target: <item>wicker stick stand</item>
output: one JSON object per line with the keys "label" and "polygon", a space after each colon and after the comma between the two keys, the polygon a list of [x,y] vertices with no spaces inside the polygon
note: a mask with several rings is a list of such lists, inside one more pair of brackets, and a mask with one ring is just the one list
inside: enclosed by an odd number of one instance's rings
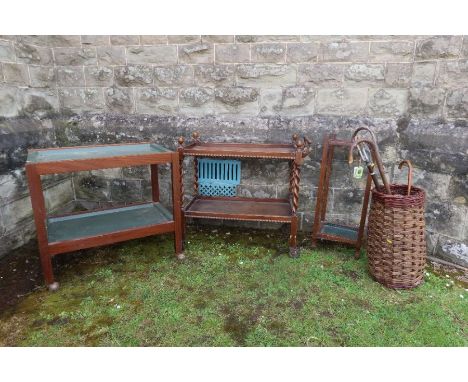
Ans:
{"label": "wicker stick stand", "polygon": [[397,289],[407,289],[417,287],[423,280],[423,273],[426,261],[425,223],[424,216],[425,191],[416,187],[411,187],[412,169],[409,161],[403,161],[400,168],[404,162],[409,168],[409,182],[408,186],[394,184],[390,186],[392,194],[387,194],[383,186],[372,190],[372,201],[369,215],[368,234],[368,250],[369,270],[374,279],[387,287]]}

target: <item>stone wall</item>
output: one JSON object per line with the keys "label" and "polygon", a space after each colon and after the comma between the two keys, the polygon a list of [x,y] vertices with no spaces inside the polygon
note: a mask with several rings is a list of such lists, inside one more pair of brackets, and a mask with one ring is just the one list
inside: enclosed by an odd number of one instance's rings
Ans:
{"label": "stone wall", "polygon": [[[468,36],[204,36],[0,36],[0,255],[30,239],[33,233],[30,207],[24,173],[27,148],[153,140],[174,148],[176,137],[199,130],[203,139],[238,141],[289,141],[293,132],[313,139],[313,151],[303,167],[300,206],[301,229],[310,230],[313,213],[323,134],[333,131],[342,137],[349,137],[353,129],[361,125],[370,126],[376,131],[386,167],[392,180],[405,181],[406,174],[396,168],[399,159],[411,159],[415,167],[415,183],[427,189],[428,199],[426,213],[430,254],[468,267]],[[119,204],[149,198],[148,171],[144,167],[49,177],[45,178],[50,210],[87,208]],[[343,151],[337,155],[330,197],[330,217],[337,221],[356,223],[364,184],[353,179]],[[287,192],[287,167],[285,163],[245,161],[240,194],[250,196],[281,196]],[[190,166],[188,162],[186,188],[190,190]],[[161,168],[161,176],[167,180],[168,168]],[[163,193],[165,202],[170,203],[167,187]]]}

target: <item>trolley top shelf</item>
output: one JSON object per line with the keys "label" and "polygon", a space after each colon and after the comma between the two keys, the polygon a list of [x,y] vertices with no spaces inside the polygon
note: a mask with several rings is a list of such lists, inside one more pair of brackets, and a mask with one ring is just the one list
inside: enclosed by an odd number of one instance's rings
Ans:
{"label": "trolley top shelf", "polygon": [[297,150],[293,144],[269,144],[247,143],[219,143],[195,142],[184,147],[184,155],[211,157],[237,157],[262,158],[295,159]]}

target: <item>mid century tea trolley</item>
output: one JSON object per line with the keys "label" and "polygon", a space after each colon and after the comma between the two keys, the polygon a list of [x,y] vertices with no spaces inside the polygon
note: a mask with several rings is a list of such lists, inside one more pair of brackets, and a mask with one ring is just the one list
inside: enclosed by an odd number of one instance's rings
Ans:
{"label": "mid century tea trolley", "polygon": [[[30,150],[28,154],[26,169],[29,184],[40,254],[42,268],[46,282],[51,290],[57,289],[58,283],[54,282],[52,263],[52,257],[58,254],[161,233],[174,232],[175,250],[178,257],[182,259],[182,236],[180,194],[180,174],[178,153],[171,151],[160,145],[147,143],[98,146],[86,146]],[[132,166],[150,165],[152,188],[152,202],[133,204],[124,207],[91,211],[52,217],[47,216],[40,175]],[[172,191],[173,209],[172,213],[159,202],[158,164],[170,164],[172,168]]]}
{"label": "mid century tea trolley", "polygon": [[[194,182],[195,196],[183,209],[182,221],[185,227],[184,221],[186,217],[197,218],[276,222],[289,223],[290,227],[289,248],[290,256],[298,257],[297,240],[298,219],[297,212],[299,197],[300,167],[304,159],[310,153],[310,142],[305,137],[303,141],[294,135],[291,144],[279,144],[241,143],[201,142],[198,132],[192,134],[193,141],[184,146],[184,137],[179,138],[179,159],[182,163],[185,156],[194,156]],[[199,194],[199,175],[198,166],[199,158],[207,158],[258,158],[281,159],[290,161],[289,198],[252,198],[233,196],[208,196]],[[181,182],[181,199],[183,196],[183,182]]]}

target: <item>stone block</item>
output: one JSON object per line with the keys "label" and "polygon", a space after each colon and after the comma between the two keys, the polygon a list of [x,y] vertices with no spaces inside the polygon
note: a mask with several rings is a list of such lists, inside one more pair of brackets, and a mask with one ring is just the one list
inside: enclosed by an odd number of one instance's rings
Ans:
{"label": "stone block", "polygon": [[239,86],[235,87],[217,87],[214,92],[216,103],[217,111],[224,113],[235,113],[258,114],[259,110],[259,93],[257,89],[248,87]]}
{"label": "stone block", "polygon": [[202,34],[201,39],[203,43],[234,43],[234,36],[232,35],[203,35]]}
{"label": "stone block", "polygon": [[79,112],[94,111],[104,109],[105,104],[104,101],[102,90],[97,88],[63,88],[59,90],[59,97],[61,108],[75,112]]}
{"label": "stone block", "polygon": [[[122,170],[122,175],[124,178],[139,179],[141,180],[144,179],[150,180],[150,171],[149,166],[148,166],[142,165],[144,166],[138,166],[124,167],[120,170]],[[138,89],[141,90],[143,89]]]}
{"label": "stone block", "polygon": [[412,115],[422,117],[436,117],[441,116],[442,110],[445,94],[444,90],[439,88],[425,87],[419,88],[410,88],[409,107],[409,113]]}
{"label": "stone block", "polygon": [[436,69],[436,62],[414,62],[413,69],[411,87],[430,86],[434,85],[434,80]]}
{"label": "stone block", "polygon": [[168,39],[166,35],[141,35],[140,38],[140,44],[143,45],[153,45],[166,44],[168,43]]}
{"label": "stone block", "polygon": [[235,77],[236,71],[234,65],[197,65],[194,67],[195,83],[202,85],[234,85],[235,81]]}
{"label": "stone block", "polygon": [[95,67],[88,66],[84,68],[86,84],[88,86],[109,86],[113,85],[114,79],[114,73],[112,67],[104,66],[99,66]]}
{"label": "stone block", "polygon": [[25,64],[3,63],[3,72],[4,78],[6,83],[17,85],[21,85],[25,86],[30,84],[29,77],[28,68]]}
{"label": "stone block", "polygon": [[410,85],[412,73],[412,63],[387,63],[385,69],[385,85],[392,87],[407,87]]}
{"label": "stone block", "polygon": [[408,95],[409,93],[407,89],[369,89],[369,110],[371,115],[382,117],[397,117],[406,114],[408,106]]}
{"label": "stone block", "polygon": [[466,214],[466,207],[454,204],[447,201],[441,201],[428,199],[426,202],[425,217],[427,228],[442,234],[457,238],[461,238],[463,231],[463,227]]}
{"label": "stone block", "polygon": [[173,64],[177,63],[177,47],[170,45],[159,45],[157,46],[132,46],[127,48],[127,60],[128,64]]}
{"label": "stone block", "polygon": [[52,49],[47,47],[39,47],[19,42],[15,44],[15,49],[17,61],[21,63],[43,65],[49,65],[53,63]]}
{"label": "stone block", "polygon": [[468,35],[464,35],[466,36],[463,36],[463,43],[461,52],[460,56],[463,57],[468,58]]}
{"label": "stone block", "polygon": [[333,204],[328,206],[331,212],[336,213],[348,215],[353,223],[359,223],[362,207],[364,195],[364,190],[360,189],[350,188],[333,188]]}
{"label": "stone block", "polygon": [[282,93],[282,97],[281,110],[283,114],[294,115],[311,115],[314,113],[315,101],[315,97],[316,93],[315,90],[304,86],[294,86],[283,89]]}
{"label": "stone block", "polygon": [[111,200],[111,195],[110,184],[111,180],[100,177],[87,172],[80,173],[74,174],[73,182],[75,193],[77,199],[81,199],[89,201],[107,201]]}
{"label": "stone block", "polygon": [[125,46],[130,45],[139,45],[140,43],[140,37],[137,35],[113,35],[111,36],[110,37],[110,43],[113,45],[121,45]]}
{"label": "stone block", "polygon": [[348,85],[352,85],[354,84],[358,86],[368,85],[375,86],[380,86],[384,83],[384,78],[385,68],[383,64],[350,64],[345,70],[344,75],[345,83]]}
{"label": "stone block", "polygon": [[45,189],[44,190],[44,197],[47,211],[52,212],[66,205],[74,200],[74,195],[71,178],[66,180]]}
{"label": "stone block", "polygon": [[449,237],[444,235],[440,235],[435,251],[435,256],[451,263],[456,264],[463,267],[468,268],[468,241],[458,240]]}
{"label": "stone block", "polygon": [[317,100],[317,108],[316,110],[318,114],[327,115],[357,115],[365,113],[367,102],[367,88],[349,88],[327,89],[318,89]]}
{"label": "stone block", "polygon": [[298,72],[298,82],[301,83],[314,85],[319,86],[327,87],[342,86],[343,82],[345,65],[341,64],[303,64],[299,65]]}
{"label": "stone block", "polygon": [[45,66],[40,66],[30,65],[29,70],[30,78],[32,87],[56,87],[56,73],[53,67]]}
{"label": "stone block", "polygon": [[148,66],[138,65],[130,65],[126,66],[116,67],[114,70],[114,74],[116,83],[120,86],[133,87],[144,86],[146,87],[153,84],[153,71],[152,67]]}
{"label": "stone block", "polygon": [[54,53],[55,61],[56,65],[67,66],[95,65],[97,64],[96,50],[90,47],[78,48],[71,47],[69,48],[54,48]]}
{"label": "stone block", "polygon": [[22,94],[22,100],[21,104],[23,113],[29,116],[32,116],[42,118],[56,114],[59,112],[59,101],[57,91],[54,89],[27,88],[29,89],[23,89]]}
{"label": "stone block", "polygon": [[263,43],[259,44],[252,45],[251,50],[251,62],[268,63],[275,63],[280,64],[286,62],[286,45],[281,43]]}
{"label": "stone block", "polygon": [[448,184],[448,194],[447,198],[450,198],[454,203],[464,205],[468,205],[468,173],[459,176],[455,175],[450,177],[450,181]]}
{"label": "stone block", "polygon": [[81,38],[81,43],[84,45],[98,46],[102,46],[109,45],[110,43],[110,36],[106,35],[82,35]]}
{"label": "stone block", "polygon": [[275,88],[271,89],[267,88],[265,89],[261,89],[260,94],[260,111],[261,115],[278,115],[281,111],[281,106],[283,97],[281,88]]}
{"label": "stone block", "polygon": [[296,73],[293,67],[287,65],[265,64],[242,64],[237,66],[238,85],[255,86],[262,86],[270,88],[273,86],[285,86],[295,84],[296,80]]}
{"label": "stone block", "polygon": [[97,54],[99,65],[126,65],[125,51],[125,47],[115,46],[100,46],[96,48],[97,50]]}
{"label": "stone block", "polygon": [[178,109],[178,98],[177,89],[171,88],[139,88],[137,91],[137,111],[140,113],[163,115],[175,114]]}
{"label": "stone block", "polygon": [[416,41],[415,60],[421,60],[445,58],[457,58],[461,50],[462,40],[462,36],[434,36]]}
{"label": "stone block", "polygon": [[50,46],[50,42],[49,37],[51,36],[43,35],[19,35],[21,36],[16,36],[16,40],[21,43],[30,44],[38,46]]}
{"label": "stone block", "polygon": [[25,221],[32,219],[32,207],[30,197],[26,197],[20,198],[0,207],[0,215],[4,221],[9,223],[6,228],[11,227],[15,227]]}
{"label": "stone block", "polygon": [[156,85],[165,86],[188,85],[193,85],[194,79],[194,71],[193,66],[187,65],[177,65],[173,66],[163,66],[154,68],[155,80]]}
{"label": "stone block", "polygon": [[200,115],[209,114],[214,112],[214,100],[215,98],[213,89],[208,87],[189,87],[181,90],[179,95],[179,99],[181,111],[187,113]]}
{"label": "stone block", "polygon": [[242,44],[221,44],[215,46],[215,63],[246,63],[250,61],[250,46]]}
{"label": "stone block", "polygon": [[201,36],[199,35],[170,35],[168,36],[167,36],[169,45],[170,44],[181,44],[192,43],[196,43],[201,41]]}
{"label": "stone block", "polygon": [[76,35],[48,35],[50,36],[46,36],[48,45],[52,47],[78,47],[81,45],[81,41],[80,36]]}
{"label": "stone block", "polygon": [[209,64],[214,62],[214,48],[213,44],[205,43],[194,43],[196,44],[179,45],[178,50],[179,62],[184,63]]}
{"label": "stone block", "polygon": [[437,85],[442,87],[451,88],[464,87],[468,86],[468,60],[464,60],[448,61],[439,61],[439,71],[437,81]]}
{"label": "stone block", "polygon": [[276,198],[276,187],[271,185],[239,185],[238,188],[237,194],[239,197],[256,198]]}
{"label": "stone block", "polygon": [[133,90],[129,88],[121,88],[113,86],[104,90],[104,95],[105,103],[108,109],[112,112],[123,114],[132,112],[134,105],[133,94]]}
{"label": "stone block", "polygon": [[141,201],[142,197],[141,180],[117,179],[113,179],[111,182],[111,200],[113,201],[132,202]]}
{"label": "stone block", "polygon": [[319,61],[332,62],[363,62],[367,61],[369,54],[369,42],[332,42],[330,43],[322,43],[320,50]]}
{"label": "stone block", "polygon": [[[425,190],[427,199],[447,200],[449,197],[449,187],[451,176],[447,174],[443,174],[429,171],[424,168],[414,166],[413,177],[413,185],[421,188]],[[407,184],[407,169],[406,167],[399,171],[396,164],[394,167],[394,172],[393,183],[402,184]]]}
{"label": "stone block", "polygon": [[287,43],[287,63],[302,63],[313,62],[317,61],[319,52],[320,45],[317,43]]}
{"label": "stone block", "polygon": [[446,113],[449,118],[468,118],[468,87],[449,91],[447,95],[446,106]]}
{"label": "stone block", "polygon": [[236,35],[236,42],[246,43],[269,42],[299,42],[299,36],[295,35]]}
{"label": "stone block", "polygon": [[19,111],[19,93],[17,88],[9,86],[4,86],[0,84],[0,117],[14,117],[18,115]]}
{"label": "stone block", "polygon": [[58,86],[65,87],[85,87],[85,81],[84,76],[83,67],[80,66],[76,67],[70,66],[65,67],[57,67],[56,71],[57,73],[57,82]]}
{"label": "stone block", "polygon": [[369,60],[373,62],[411,62],[413,59],[414,46],[414,42],[410,41],[379,41],[377,42],[371,42],[370,49],[370,53]]}

